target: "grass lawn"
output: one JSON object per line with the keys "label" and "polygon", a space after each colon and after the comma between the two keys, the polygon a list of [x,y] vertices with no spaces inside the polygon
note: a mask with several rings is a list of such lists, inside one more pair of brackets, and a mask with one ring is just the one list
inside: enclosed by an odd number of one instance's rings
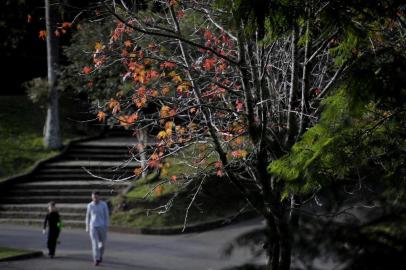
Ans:
{"label": "grass lawn", "polygon": [[1,151],[0,160],[0,178],[16,174],[23,172],[35,163],[37,160],[49,157],[57,153],[56,151],[44,150],[42,143],[42,133],[45,116],[44,111],[35,106],[26,96],[1,96],[0,99],[0,129],[0,147]]}
{"label": "grass lawn", "polygon": [[23,255],[32,253],[33,251],[24,250],[11,248],[4,247],[0,247],[0,260],[4,260],[11,257]]}
{"label": "grass lawn", "polygon": [[[45,150],[43,146],[43,129],[46,115],[45,110],[34,104],[25,96],[0,96],[0,150],[0,180],[5,177],[21,173],[25,171],[33,165],[36,161],[56,155],[58,151]],[[62,135],[65,140],[77,137],[74,130],[65,120],[62,124]],[[61,108],[61,114],[63,114],[63,108]]]}

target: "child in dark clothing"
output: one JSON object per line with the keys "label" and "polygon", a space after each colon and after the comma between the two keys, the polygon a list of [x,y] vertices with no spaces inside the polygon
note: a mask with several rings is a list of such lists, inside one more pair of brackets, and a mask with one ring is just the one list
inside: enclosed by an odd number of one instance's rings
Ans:
{"label": "child in dark clothing", "polygon": [[60,231],[60,217],[58,211],[56,210],[55,203],[53,202],[49,202],[48,207],[48,213],[45,218],[43,228],[43,234],[45,234],[45,231],[48,223],[48,231],[47,246],[49,251],[49,255],[52,259],[55,255],[55,252],[57,241]]}

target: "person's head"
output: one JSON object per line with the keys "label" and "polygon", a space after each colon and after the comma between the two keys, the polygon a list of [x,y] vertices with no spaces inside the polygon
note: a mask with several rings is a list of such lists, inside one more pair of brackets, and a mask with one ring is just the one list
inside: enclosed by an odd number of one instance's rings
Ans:
{"label": "person's head", "polygon": [[100,193],[97,191],[93,191],[92,194],[92,201],[96,203],[98,203],[100,199]]}
{"label": "person's head", "polygon": [[56,207],[56,206],[55,202],[51,201],[48,203],[48,211],[51,212],[55,211]]}

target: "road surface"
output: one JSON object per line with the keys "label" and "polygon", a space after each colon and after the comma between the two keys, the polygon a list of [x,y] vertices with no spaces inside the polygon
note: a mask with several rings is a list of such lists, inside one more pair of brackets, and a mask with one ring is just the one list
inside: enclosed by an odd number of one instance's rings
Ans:
{"label": "road surface", "polygon": [[[251,261],[249,250],[239,250],[230,258],[222,256],[221,250],[225,244],[240,234],[263,225],[260,220],[252,220],[206,232],[168,236],[137,235],[133,234],[109,233],[104,260],[100,267],[94,267],[92,263],[90,241],[87,233],[78,229],[64,229],[60,237],[61,243],[57,248],[56,256],[53,260],[46,256],[42,257],[18,261],[0,263],[0,270],[83,270],[88,269],[121,270],[215,270],[230,266],[243,264]],[[0,225],[0,246],[40,250],[47,254],[46,245],[46,238],[41,232],[41,228],[13,225]]]}

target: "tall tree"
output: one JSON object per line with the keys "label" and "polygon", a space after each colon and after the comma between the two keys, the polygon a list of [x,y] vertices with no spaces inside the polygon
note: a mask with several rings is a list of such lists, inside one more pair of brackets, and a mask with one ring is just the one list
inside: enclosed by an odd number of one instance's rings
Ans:
{"label": "tall tree", "polygon": [[49,0],[45,0],[46,38],[47,47],[48,91],[47,114],[44,129],[44,144],[46,148],[53,149],[59,149],[62,145],[62,141],[60,131],[59,106],[58,93],[56,85],[57,83],[58,57],[58,41],[54,33],[55,33],[57,27],[55,17],[57,6],[55,1]]}
{"label": "tall tree", "polygon": [[[214,171],[219,176],[223,176],[235,186],[247,201],[266,220],[268,243],[267,254],[269,258],[268,269],[285,270],[291,267],[293,232],[300,229],[296,212],[305,202],[296,192],[290,192],[278,173],[267,170],[269,163],[284,157],[310,126],[315,124],[322,109],[320,102],[351,64],[367,50],[380,32],[374,28],[381,16],[393,21],[398,5],[387,5],[386,0],[373,3],[338,1],[234,1],[156,1],[154,6],[149,10],[138,12],[126,5],[104,5],[101,14],[109,13],[116,19],[116,25],[109,40],[103,44],[97,44],[93,57],[93,68],[87,67],[82,71],[89,74],[105,72],[105,68],[117,62],[125,67],[117,93],[106,100],[99,99],[99,119],[104,120],[107,113],[124,127],[151,131],[157,131],[157,144],[148,157],[148,168],[161,168],[165,158],[193,145],[202,145],[194,155],[198,159],[190,159],[190,165],[199,168],[198,172],[204,174]],[[139,160],[142,153],[133,150],[133,158]],[[176,180],[186,186],[190,183],[188,178]],[[170,209],[171,201],[160,209]],[[136,170],[136,176],[141,175],[142,170]],[[197,177],[202,183],[206,177]]]}

